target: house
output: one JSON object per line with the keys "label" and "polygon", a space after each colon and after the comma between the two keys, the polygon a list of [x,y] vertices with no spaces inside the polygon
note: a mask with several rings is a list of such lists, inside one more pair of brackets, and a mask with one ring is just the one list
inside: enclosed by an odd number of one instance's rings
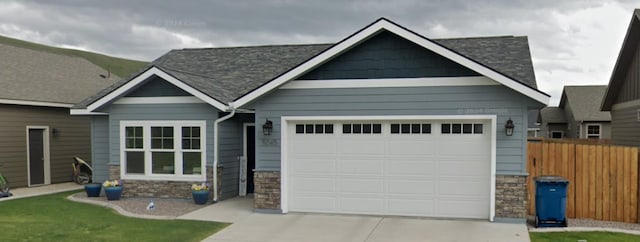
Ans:
{"label": "house", "polygon": [[640,9],[635,9],[619,54],[615,65],[601,106],[602,111],[611,111],[611,135],[612,143],[617,145],[640,146],[640,50],[639,46],[640,42]]}
{"label": "house", "polygon": [[606,86],[565,86],[560,101],[559,107],[547,107],[542,109],[540,117],[542,137],[555,138],[597,139],[610,139],[611,135],[611,114],[607,111],[601,111],[599,105],[602,101]]}
{"label": "house", "polygon": [[335,44],[305,45],[286,45],[172,50],[153,62],[149,68],[99,93],[74,107],[71,114],[91,116],[93,122],[92,129],[93,158],[99,178],[124,179],[126,196],[160,196],[189,197],[191,183],[207,181],[214,184],[213,200],[220,200],[254,192],[255,211],[285,213],[292,211],[355,214],[372,214],[524,221],[526,201],[526,145],[528,110],[545,107],[550,97],[537,89],[527,38],[511,36],[430,40],[383,17]]}
{"label": "house", "polygon": [[90,161],[91,154],[90,137],[90,117],[72,116],[69,113],[72,106],[98,91],[115,83],[118,77],[104,78],[109,72],[82,58],[74,57],[0,44],[0,115],[0,171],[9,181],[12,187],[23,187],[71,181],[72,168],[70,164],[75,155]]}

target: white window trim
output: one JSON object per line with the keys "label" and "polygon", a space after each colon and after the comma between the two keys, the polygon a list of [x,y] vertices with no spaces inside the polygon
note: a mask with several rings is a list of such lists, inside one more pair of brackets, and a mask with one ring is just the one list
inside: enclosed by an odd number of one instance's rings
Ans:
{"label": "white window trim", "polygon": [[[596,138],[601,139],[602,133],[602,125],[600,124],[586,124],[585,137],[587,138],[594,137],[598,137]],[[598,127],[598,131],[599,131],[597,135],[593,134],[589,134],[589,127],[591,126]]]}
{"label": "white window trim", "polygon": [[280,200],[282,213],[288,213],[288,169],[288,127],[292,122],[307,121],[338,121],[347,120],[351,121],[362,120],[401,120],[399,121],[409,120],[489,120],[491,131],[487,134],[491,135],[490,195],[489,208],[489,221],[493,222],[495,217],[496,173],[496,159],[497,115],[411,115],[403,116],[391,115],[389,116],[281,116],[280,130],[281,132],[281,166],[280,170],[281,174],[281,193]]}
{"label": "white window trim", "polygon": [[[119,139],[120,145],[120,175],[122,179],[137,180],[160,180],[183,181],[195,181],[200,182],[205,181],[207,172],[206,167],[206,121],[189,120],[179,121],[159,121],[120,121],[120,135]],[[174,148],[173,150],[176,154],[173,161],[181,165],[175,165],[174,172],[177,174],[151,174],[151,152],[158,150],[156,149],[151,149],[150,133],[149,132],[151,126],[161,126],[165,127],[170,126],[174,126]],[[202,157],[201,163],[202,171],[201,175],[179,175],[182,171],[182,156],[177,154],[182,154],[183,150],[181,147],[182,138],[180,134],[181,128],[186,126],[194,127],[200,127],[201,131],[201,148],[200,150]],[[145,162],[145,174],[126,174],[125,152],[133,149],[125,149],[125,128],[133,126],[143,126],[143,135],[144,149],[134,149],[145,152],[144,158]]]}

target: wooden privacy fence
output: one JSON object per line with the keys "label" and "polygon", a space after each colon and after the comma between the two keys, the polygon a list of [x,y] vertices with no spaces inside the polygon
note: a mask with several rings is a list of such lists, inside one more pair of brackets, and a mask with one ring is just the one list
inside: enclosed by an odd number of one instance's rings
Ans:
{"label": "wooden privacy fence", "polygon": [[535,184],[534,180],[535,176],[552,175],[558,175],[570,180],[567,192],[567,218],[586,218],[599,220],[635,223],[639,222],[638,197],[638,148],[608,145],[599,145],[577,144],[564,142],[560,143],[551,141],[528,141],[527,167],[529,174],[527,185],[529,202],[529,215],[535,215]]}

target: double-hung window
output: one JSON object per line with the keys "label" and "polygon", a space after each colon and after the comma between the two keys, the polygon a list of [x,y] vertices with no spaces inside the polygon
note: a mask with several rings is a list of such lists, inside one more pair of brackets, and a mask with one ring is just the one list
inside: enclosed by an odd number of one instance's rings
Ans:
{"label": "double-hung window", "polygon": [[189,180],[205,178],[205,121],[121,121],[120,125],[121,131],[121,176],[126,179],[152,179],[156,178],[166,180]]}
{"label": "double-hung window", "polygon": [[587,129],[587,138],[590,139],[600,139],[601,133],[601,125],[599,124],[588,124],[586,125]]}

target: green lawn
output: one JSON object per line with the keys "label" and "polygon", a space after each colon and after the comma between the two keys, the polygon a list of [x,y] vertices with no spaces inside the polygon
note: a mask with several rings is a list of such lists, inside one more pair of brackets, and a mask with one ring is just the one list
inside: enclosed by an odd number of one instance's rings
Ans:
{"label": "green lawn", "polygon": [[636,235],[632,235],[623,233],[603,232],[530,232],[529,234],[532,242],[576,242],[579,240],[585,240],[589,242],[635,242],[640,241],[640,236]]}
{"label": "green lawn", "polygon": [[75,191],[0,202],[0,241],[199,241],[229,225],[224,223],[180,220],[155,220],[132,218],[119,215],[114,210],[99,206],[69,201],[66,197],[79,191]]}
{"label": "green lawn", "polygon": [[105,69],[110,71],[121,78],[125,78],[144,67],[147,63],[145,62],[121,58],[109,56],[101,54],[86,51],[54,47],[16,39],[3,36],[0,36],[0,44],[4,44],[23,48],[41,51],[58,54],[83,58]]}

